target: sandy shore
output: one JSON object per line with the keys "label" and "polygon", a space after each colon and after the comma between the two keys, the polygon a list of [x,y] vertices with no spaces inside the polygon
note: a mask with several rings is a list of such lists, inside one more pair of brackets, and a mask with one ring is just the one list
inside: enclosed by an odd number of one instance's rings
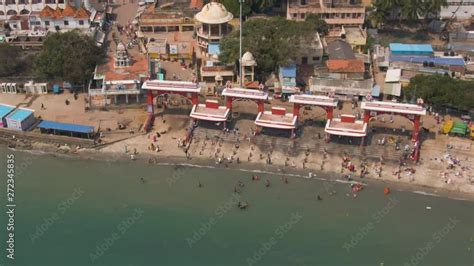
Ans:
{"label": "sandy shore", "polygon": [[[138,164],[153,166],[157,165],[178,164],[198,167],[223,168],[252,172],[260,172],[286,176],[290,178],[310,178],[342,182],[358,182],[368,185],[380,186],[381,195],[384,187],[389,187],[393,191],[400,190],[435,196],[466,200],[474,200],[474,185],[469,183],[462,179],[448,184],[439,178],[431,175],[437,171],[433,166],[442,167],[442,162],[425,159],[415,166],[416,171],[413,175],[403,172],[399,180],[393,173],[399,169],[398,164],[388,160],[382,164],[382,173],[379,178],[378,170],[382,163],[376,160],[364,160],[368,170],[364,178],[359,178],[359,171],[362,160],[358,158],[350,158],[351,162],[357,169],[350,181],[343,177],[351,172],[345,168],[341,174],[342,155],[330,151],[326,154],[318,153],[301,154],[288,160],[287,156],[281,152],[273,151],[270,156],[273,163],[267,164],[267,154],[260,160],[260,154],[264,154],[258,147],[250,143],[241,143],[237,149],[228,143],[207,143],[203,140],[195,139],[189,148],[187,158],[181,148],[168,149],[158,152],[150,151],[134,143],[143,143],[143,138],[149,138],[149,135],[137,135],[136,137],[98,149],[77,149],[67,146],[60,146],[43,143],[29,143],[28,147],[20,143],[14,148],[20,150],[26,147],[34,153],[40,152],[55,156],[59,156],[73,159],[77,158],[82,159],[116,161],[130,161],[135,149],[134,161]],[[226,155],[214,157],[216,150],[220,150],[219,155],[228,152],[228,156],[236,152],[230,162]],[[465,158],[464,167],[468,161],[472,166],[472,158]],[[253,154],[249,162],[248,157],[249,152]],[[239,163],[235,162],[237,157],[242,158]],[[177,145],[169,142],[166,146]],[[125,144],[129,147],[125,153]],[[306,157],[304,169],[302,165]],[[252,174],[248,173],[249,179]],[[222,162],[218,163],[220,157]],[[325,162],[321,168],[322,161]]]}

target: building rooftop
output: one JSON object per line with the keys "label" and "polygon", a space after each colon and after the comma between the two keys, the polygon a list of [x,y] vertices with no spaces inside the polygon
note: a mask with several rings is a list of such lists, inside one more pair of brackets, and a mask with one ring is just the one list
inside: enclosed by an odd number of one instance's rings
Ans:
{"label": "building rooftop", "polygon": [[330,72],[341,73],[363,73],[365,70],[364,62],[361,60],[355,59],[351,59],[353,60],[328,60],[327,62],[327,66]]}
{"label": "building rooftop", "polygon": [[205,104],[201,104],[195,105],[193,107],[190,115],[192,118],[209,121],[213,121],[217,122],[226,121],[230,113],[230,109],[225,106],[218,106],[218,105],[217,101],[213,102],[208,100]]}
{"label": "building rooftop", "polygon": [[226,23],[233,19],[233,17],[232,13],[228,12],[224,6],[220,3],[214,2],[210,2],[204,6],[200,12],[195,15],[195,19],[202,23],[209,24],[221,24]]}
{"label": "building rooftop", "polygon": [[41,17],[48,17],[56,19],[59,19],[65,17],[72,17],[76,18],[89,19],[91,14],[91,13],[84,8],[82,7],[76,8],[69,5],[66,5],[65,9],[61,9],[60,7],[56,7],[56,9],[51,8],[50,6],[46,5],[39,13],[40,18]]}
{"label": "building rooftop", "polygon": [[297,116],[295,116],[291,113],[286,113],[285,108],[272,107],[272,111],[268,111],[260,112],[255,120],[255,124],[258,126],[271,128],[284,129],[292,129],[296,128]]}
{"label": "building rooftop", "polygon": [[13,120],[21,121],[25,119],[30,116],[30,115],[34,113],[34,110],[23,108],[18,108],[18,109],[14,111],[9,115],[6,117]]}
{"label": "building rooftop", "polygon": [[342,40],[336,40],[328,44],[327,50],[328,48],[328,51],[329,59],[333,60],[340,59],[344,59],[348,60],[352,59],[356,59],[354,53],[350,44]]}
{"label": "building rooftop", "polygon": [[401,77],[401,69],[388,69],[387,72],[385,79],[385,82],[399,82]]}
{"label": "building rooftop", "polygon": [[114,53],[109,53],[107,59],[106,63],[97,66],[95,73],[95,76],[103,76],[107,80],[133,80],[140,79],[140,76],[146,77],[148,74],[148,61],[145,56],[140,54],[136,54],[132,56],[129,54],[131,61],[131,65],[119,68],[115,68],[114,63]]}
{"label": "building rooftop", "polygon": [[9,113],[15,109],[15,106],[3,104],[0,104],[0,119],[4,117],[9,114]]}
{"label": "building rooftop", "polygon": [[389,46],[391,51],[394,52],[411,53],[409,52],[422,53],[433,53],[433,49],[431,45],[429,44],[410,44],[394,43],[390,43]]}
{"label": "building rooftop", "polygon": [[315,92],[319,92],[328,93],[333,92],[337,94],[351,95],[356,96],[365,96],[371,93],[372,87],[372,80],[365,80],[333,79],[319,79],[315,78],[317,79],[312,79],[313,84],[310,87],[310,91]]}
{"label": "building rooftop", "polygon": [[325,132],[332,135],[344,136],[355,137],[365,137],[367,133],[367,124],[360,120],[355,120],[355,116],[349,115],[342,115],[341,118],[336,118],[328,120],[325,128]]}

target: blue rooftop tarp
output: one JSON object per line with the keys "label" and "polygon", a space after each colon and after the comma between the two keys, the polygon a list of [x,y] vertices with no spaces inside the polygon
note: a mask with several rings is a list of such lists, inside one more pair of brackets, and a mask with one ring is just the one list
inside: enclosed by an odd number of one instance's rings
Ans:
{"label": "blue rooftop tarp", "polygon": [[389,45],[391,53],[396,54],[431,54],[433,53],[433,49],[431,45],[429,44],[410,44],[394,43],[390,43],[390,45]]}
{"label": "blue rooftop tarp", "polygon": [[295,64],[284,67],[280,67],[280,73],[281,73],[283,77],[296,77],[296,71],[297,69]]}
{"label": "blue rooftop tarp", "polygon": [[8,117],[10,119],[18,121],[22,121],[29,117],[32,113],[33,115],[33,111],[28,110],[24,109],[17,109],[17,110],[10,114]]}
{"label": "blue rooftop tarp", "polygon": [[393,55],[394,54],[390,55],[390,62],[400,62],[421,63],[425,62],[429,63],[431,62],[436,65],[455,66],[465,66],[465,62],[463,58],[455,57],[456,58],[443,57],[439,57],[417,56],[411,56]]}
{"label": "blue rooftop tarp", "polygon": [[42,120],[37,127],[41,129],[45,129],[56,130],[71,132],[76,133],[83,133],[85,134],[94,132],[94,127],[90,126],[75,124],[64,123],[46,120]]}
{"label": "blue rooftop tarp", "polygon": [[15,109],[15,107],[13,106],[6,105],[0,104],[0,119],[4,117],[10,113],[11,111]]}
{"label": "blue rooftop tarp", "polygon": [[220,46],[219,44],[211,43],[208,46],[208,53],[212,55],[219,55],[220,53]]}
{"label": "blue rooftop tarp", "polygon": [[371,95],[374,97],[379,97],[380,95],[381,87],[379,85],[375,85],[372,89]]}

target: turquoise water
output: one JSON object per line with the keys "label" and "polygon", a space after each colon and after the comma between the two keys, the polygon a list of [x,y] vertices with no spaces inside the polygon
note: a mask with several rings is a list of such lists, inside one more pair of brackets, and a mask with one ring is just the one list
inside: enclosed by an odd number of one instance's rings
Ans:
{"label": "turquoise water", "polygon": [[[290,177],[287,185],[276,175],[261,175],[262,179],[268,178],[272,185],[266,189],[264,180],[258,182],[250,180],[250,173],[235,170],[146,165],[135,162],[99,162],[15,153],[18,173],[15,190],[15,261],[7,259],[5,249],[7,216],[5,210],[0,213],[1,239],[0,264],[7,265],[194,265],[385,265],[474,265],[474,203],[422,195],[409,192],[395,191],[388,197],[383,194],[383,188],[373,185],[368,186],[355,198],[345,195],[350,192],[348,185],[324,181]],[[2,208],[6,208],[6,174],[2,173],[0,182]],[[246,201],[251,205],[247,210],[239,210],[236,206],[237,201]],[[238,179],[245,183],[240,194],[233,193]],[[3,173],[7,151],[0,149]],[[319,194],[324,200],[315,200]]]}

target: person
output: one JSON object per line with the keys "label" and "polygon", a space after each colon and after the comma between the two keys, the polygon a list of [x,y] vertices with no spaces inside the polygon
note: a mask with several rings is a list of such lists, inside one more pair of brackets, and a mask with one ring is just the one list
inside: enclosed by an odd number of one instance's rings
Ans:
{"label": "person", "polygon": [[268,188],[270,186],[270,182],[267,178],[266,181],[265,186]]}
{"label": "person", "polygon": [[284,179],[284,183],[287,184],[288,184],[288,178],[286,176]]}
{"label": "person", "polygon": [[42,102],[41,105],[41,110],[45,110],[44,104]]}
{"label": "person", "polygon": [[198,187],[202,187],[202,185],[200,181],[198,181]]}
{"label": "person", "polygon": [[320,201],[322,200],[322,197],[319,195],[317,195],[317,200]]}
{"label": "person", "polygon": [[145,183],[145,180],[142,176],[140,179],[141,183]]}

